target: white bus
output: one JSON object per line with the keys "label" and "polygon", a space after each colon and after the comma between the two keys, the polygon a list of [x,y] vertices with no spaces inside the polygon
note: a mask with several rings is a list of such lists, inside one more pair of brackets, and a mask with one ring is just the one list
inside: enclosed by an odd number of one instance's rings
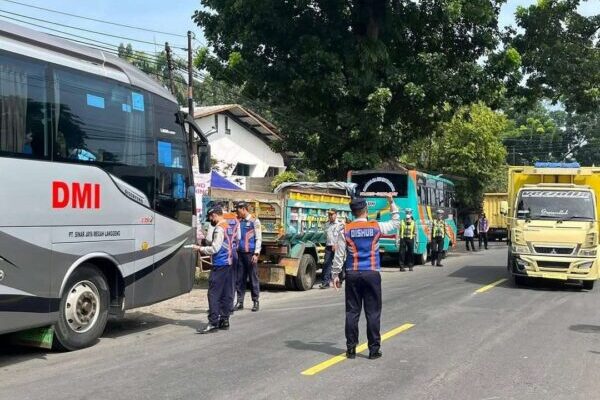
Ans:
{"label": "white bus", "polygon": [[0,334],[53,325],[55,346],[71,351],[93,344],[102,335],[109,314],[122,314],[125,310],[151,304],[190,291],[193,284],[195,259],[188,245],[195,241],[193,184],[185,125],[195,125],[179,108],[175,99],[165,88],[116,56],[2,21],[0,27]]}

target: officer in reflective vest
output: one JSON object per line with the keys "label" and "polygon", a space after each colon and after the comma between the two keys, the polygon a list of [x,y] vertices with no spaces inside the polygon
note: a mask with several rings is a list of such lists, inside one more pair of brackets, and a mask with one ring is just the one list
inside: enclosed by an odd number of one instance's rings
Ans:
{"label": "officer in reflective vest", "polygon": [[405,219],[401,222],[399,235],[400,255],[403,256],[400,260],[400,271],[404,272],[407,265],[410,271],[413,271],[414,260],[414,256],[413,252],[414,248],[414,242],[416,227],[414,220],[412,218],[412,209],[406,209],[406,214]]}
{"label": "officer in reflective vest", "polygon": [[236,210],[240,223],[240,244],[238,248],[237,292],[237,301],[236,310],[242,310],[244,301],[247,281],[250,279],[251,285],[251,295],[253,303],[252,311],[259,311],[259,283],[257,267],[258,259],[261,251],[262,239],[262,230],[260,220],[249,213],[247,202],[239,202],[236,206]]}
{"label": "officer in reflective vest", "polygon": [[240,230],[240,224],[238,219],[236,213],[231,212],[224,214],[224,218],[227,222],[230,229],[232,230],[234,239],[232,245],[233,251],[232,266],[231,270],[232,276],[232,289],[233,293],[232,306],[231,313],[233,314],[236,305],[235,299],[237,284],[238,255],[238,249],[241,237]]}
{"label": "officer in reflective vest", "polygon": [[352,359],[356,357],[356,346],[358,342],[358,324],[363,304],[367,322],[367,334],[370,360],[382,357],[381,351],[380,320],[382,305],[379,242],[381,235],[396,232],[400,224],[399,212],[390,193],[388,200],[391,209],[392,219],[386,222],[367,221],[368,210],[366,201],[361,198],[353,198],[350,205],[354,220],[346,225],[339,235],[334,258],[332,283],[337,290],[340,286],[340,280],[339,275],[345,265],[346,277],[345,297],[346,311],[345,333],[347,349],[346,357]]}
{"label": "officer in reflective vest", "polygon": [[193,248],[203,254],[212,256],[212,263],[213,267],[210,273],[208,294],[209,310],[208,316],[209,324],[203,329],[198,329],[197,332],[203,334],[210,333],[220,330],[228,330],[230,326],[229,319],[231,307],[233,300],[233,287],[231,282],[232,276],[231,272],[233,260],[233,243],[235,239],[234,232],[224,218],[222,209],[219,207],[214,207],[207,211],[208,217],[214,229],[210,246],[193,246]]}
{"label": "officer in reflective vest", "polygon": [[437,265],[438,267],[442,267],[441,261],[443,253],[444,243],[446,235],[446,224],[444,218],[444,210],[437,210],[437,218],[433,221],[431,237],[431,265]]}

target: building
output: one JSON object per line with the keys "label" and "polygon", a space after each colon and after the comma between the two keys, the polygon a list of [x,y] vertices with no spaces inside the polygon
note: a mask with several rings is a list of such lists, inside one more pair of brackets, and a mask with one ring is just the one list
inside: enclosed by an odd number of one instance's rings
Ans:
{"label": "building", "polygon": [[212,157],[216,162],[215,169],[235,183],[244,188],[250,189],[246,183],[253,182],[270,181],[273,177],[286,170],[282,154],[276,152],[270,147],[273,143],[281,139],[275,126],[247,108],[236,104],[223,105],[202,107],[196,107],[194,115],[196,122],[208,139],[211,146]]}

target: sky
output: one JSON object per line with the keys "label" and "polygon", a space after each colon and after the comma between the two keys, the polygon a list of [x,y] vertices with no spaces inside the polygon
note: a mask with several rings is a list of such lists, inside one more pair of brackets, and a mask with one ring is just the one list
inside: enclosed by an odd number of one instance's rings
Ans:
{"label": "sky", "polygon": [[[155,43],[157,45],[132,42],[135,49],[153,53],[162,49],[166,40],[175,48],[185,48],[188,40],[184,37],[176,37],[110,25],[31,8],[14,3],[22,3],[113,22],[141,27],[148,29],[175,33],[185,36],[188,30],[193,31],[197,39],[193,44],[194,48],[201,46],[204,41],[201,29],[194,24],[191,18],[195,9],[200,8],[200,0],[42,0],[0,0],[0,14],[43,26],[48,26],[61,31],[69,32],[117,45],[121,42],[129,42],[127,40],[74,30],[67,27],[53,25],[52,21],[67,25]],[[500,27],[514,24],[514,12],[518,6],[529,6],[537,0],[508,0],[502,8],[499,23]],[[600,0],[583,1],[578,10],[585,15],[600,14]],[[41,21],[33,21],[7,12],[40,19]],[[184,55],[181,50],[176,50],[177,54]],[[39,27],[31,26],[35,29],[44,31]],[[52,32],[56,34],[66,36],[62,33]],[[4,17],[0,21],[8,21]]]}

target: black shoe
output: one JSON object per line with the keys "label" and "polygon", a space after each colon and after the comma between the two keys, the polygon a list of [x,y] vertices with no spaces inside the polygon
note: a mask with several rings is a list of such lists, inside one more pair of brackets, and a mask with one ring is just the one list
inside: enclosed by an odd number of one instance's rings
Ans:
{"label": "black shoe", "polygon": [[413,271],[413,267],[409,267],[409,271]]}
{"label": "black shoe", "polygon": [[356,355],[356,349],[355,347],[351,347],[347,349],[346,353],[346,357],[349,359],[355,359]]}
{"label": "black shoe", "polygon": [[318,287],[321,289],[326,289],[330,287],[330,285],[328,284],[323,283]]}
{"label": "black shoe", "polygon": [[439,264],[438,262],[437,267],[443,267],[443,266],[440,262]]}
{"label": "black shoe", "polygon": [[257,300],[256,302],[255,300],[252,308],[252,311],[255,312],[259,311],[259,301]]}
{"label": "black shoe", "polygon": [[229,330],[230,326],[229,319],[224,319],[219,321],[219,326],[217,327],[221,330]]}
{"label": "black shoe", "polygon": [[379,349],[378,351],[371,353],[370,353],[368,358],[374,360],[372,359],[377,359],[382,357],[382,353]]}
{"label": "black shoe", "polygon": [[399,271],[401,272],[405,272],[407,270],[403,267],[401,267]]}
{"label": "black shoe", "polygon": [[243,310],[244,306],[243,303],[237,303],[235,307],[233,308],[236,310]]}
{"label": "black shoe", "polygon": [[215,332],[219,330],[219,327],[215,325],[209,324],[203,329],[197,329],[196,332],[200,334],[206,334]]}
{"label": "black shoe", "polygon": [[435,264],[435,263],[433,260],[431,263],[431,266],[434,266]]}

